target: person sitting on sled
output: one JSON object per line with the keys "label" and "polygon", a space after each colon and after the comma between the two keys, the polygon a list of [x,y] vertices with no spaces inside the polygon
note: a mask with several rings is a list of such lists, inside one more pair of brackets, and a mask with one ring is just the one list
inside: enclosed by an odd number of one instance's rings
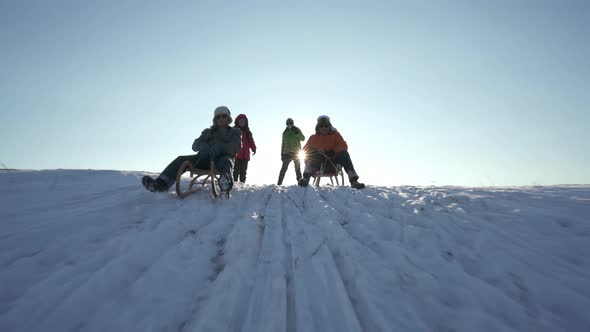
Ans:
{"label": "person sitting on sled", "polygon": [[230,126],[232,119],[230,110],[226,106],[221,106],[216,108],[214,112],[213,125],[203,131],[200,137],[195,140],[192,146],[193,151],[198,152],[198,154],[178,157],[168,165],[160,175],[155,180],[148,176],[143,176],[142,183],[146,189],[152,192],[166,192],[175,182],[180,166],[187,160],[192,162],[195,169],[209,170],[211,165],[211,158],[214,158],[217,171],[221,176],[219,183],[221,193],[228,196],[233,186],[232,173],[234,158],[241,148],[241,130]]}
{"label": "person sitting on sled", "polygon": [[348,175],[351,187],[357,189],[361,189],[366,186],[358,181],[359,177],[355,171],[348,150],[347,144],[341,135],[332,125],[329,117],[324,115],[318,118],[315,130],[316,134],[311,136],[303,149],[306,155],[304,175],[299,181],[299,185],[304,187],[309,185],[310,179],[313,172],[317,172],[320,168],[321,163],[327,158],[342,166]]}
{"label": "person sitting on sled", "polygon": [[299,128],[294,125],[294,120],[289,117],[286,121],[286,128],[283,133],[282,138],[281,156],[282,162],[282,167],[279,174],[278,185],[282,185],[285,175],[292,160],[295,166],[296,180],[297,181],[302,177],[301,173],[299,156],[298,154],[301,149],[301,141],[305,141],[305,137]]}
{"label": "person sitting on sled", "polygon": [[247,171],[248,165],[250,158],[250,150],[255,156],[257,149],[253,136],[252,132],[250,131],[248,118],[245,114],[241,114],[236,117],[235,122],[235,127],[240,129],[242,132],[242,147],[236,156],[235,165],[233,175],[234,182],[238,182],[238,179],[242,183],[246,182]]}

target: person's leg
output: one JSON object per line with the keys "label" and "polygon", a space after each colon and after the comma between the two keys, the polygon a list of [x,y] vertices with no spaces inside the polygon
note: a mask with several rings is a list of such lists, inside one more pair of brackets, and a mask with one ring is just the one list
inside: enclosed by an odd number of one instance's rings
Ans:
{"label": "person's leg", "polygon": [[246,181],[248,165],[249,161],[247,160],[242,160],[242,164],[240,170],[240,181],[241,183],[245,183]]}
{"label": "person's leg", "polygon": [[233,187],[232,167],[234,167],[232,159],[226,157],[222,157],[217,159],[215,163],[217,171],[220,176],[219,184],[221,191],[222,195],[229,199],[229,193]]}
{"label": "person's leg", "polygon": [[358,180],[358,176],[354,168],[350,155],[347,151],[341,151],[336,157],[336,162],[340,164],[348,175],[351,182],[354,181]]}
{"label": "person's leg", "polygon": [[236,182],[238,181],[241,170],[242,164],[242,160],[238,159],[237,159],[235,160],[235,164],[233,172],[233,178],[234,182]]}
{"label": "person's leg", "polygon": [[319,151],[315,150],[310,150],[307,154],[305,162],[304,174],[303,175],[305,178],[306,174],[311,175],[311,174],[319,169],[324,158],[324,157]]}
{"label": "person's leg", "polygon": [[190,161],[194,165],[198,162],[201,157],[201,153],[195,155],[181,156],[178,157],[169,164],[159,176],[156,180],[161,179],[166,185],[166,190],[170,188],[176,182],[176,178],[179,171],[181,165],[186,161]]}
{"label": "person's leg", "polygon": [[228,178],[232,179],[233,177],[232,175],[234,167],[234,162],[229,158],[225,157],[221,157],[221,158],[216,159],[215,164],[218,174],[227,176]]}
{"label": "person's leg", "polygon": [[297,180],[301,179],[302,176],[301,171],[301,167],[299,158],[296,156],[293,160],[295,167],[295,171],[297,179]]}
{"label": "person's leg", "polygon": [[282,161],[282,165],[279,176],[278,184],[279,186],[282,185],[286,172],[291,161],[290,159],[287,159]]}
{"label": "person's leg", "polygon": [[346,150],[337,155],[336,160],[344,169],[348,175],[350,183],[352,188],[361,189],[365,188],[365,184],[358,182],[359,177],[355,170],[349,154]]}
{"label": "person's leg", "polygon": [[324,157],[318,150],[312,150],[307,152],[304,172],[302,177],[299,181],[299,185],[304,187],[309,185],[310,179],[313,172],[319,170],[322,161]]}
{"label": "person's leg", "polygon": [[211,163],[211,159],[209,146],[205,145],[203,145],[200,149],[198,156],[199,155],[200,156],[197,161],[192,166],[196,169],[206,170],[210,170]]}

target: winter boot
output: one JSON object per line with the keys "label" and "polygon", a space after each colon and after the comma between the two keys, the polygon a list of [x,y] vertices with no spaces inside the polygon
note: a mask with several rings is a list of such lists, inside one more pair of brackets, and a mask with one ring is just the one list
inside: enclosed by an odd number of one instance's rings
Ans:
{"label": "winter boot", "polygon": [[356,172],[351,170],[352,171],[347,172],[349,177],[350,185],[351,183],[351,188],[358,189],[363,189],[365,188],[365,184],[361,183],[358,182],[359,177]]}
{"label": "winter boot", "polygon": [[233,183],[231,174],[224,174],[226,175],[221,175],[219,182],[220,189],[220,193],[222,198],[229,199],[230,193],[233,187]]}
{"label": "winter boot", "polygon": [[310,181],[311,175],[310,173],[304,173],[302,178],[299,180],[298,185],[303,187],[307,187],[308,186]]}
{"label": "winter boot", "polygon": [[358,189],[363,189],[365,188],[365,184],[358,182],[358,180],[354,180],[354,181],[351,180],[350,182],[351,188]]}
{"label": "winter boot", "polygon": [[154,180],[154,179],[148,176],[144,176],[142,179],[142,183],[143,185],[146,189],[147,190],[151,192],[163,192],[167,191],[169,187],[167,183],[162,179],[158,177],[158,178]]}

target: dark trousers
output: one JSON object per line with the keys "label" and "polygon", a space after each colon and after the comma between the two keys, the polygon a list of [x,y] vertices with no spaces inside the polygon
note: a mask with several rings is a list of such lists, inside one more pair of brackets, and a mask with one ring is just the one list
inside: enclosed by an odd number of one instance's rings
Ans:
{"label": "dark trousers", "polygon": [[[310,174],[313,172],[319,171],[322,162],[326,160],[326,158],[321,152],[316,150],[313,150],[307,153],[306,165],[305,172]],[[342,166],[347,174],[356,174],[350,155],[347,151],[343,151],[339,153],[332,159],[334,163],[339,164]],[[331,172],[335,171],[330,162],[327,165],[326,171]]]}
{"label": "dark trousers", "polygon": [[[159,177],[167,183],[170,188],[176,182],[176,178],[182,164],[186,161],[190,161],[195,169],[210,170],[211,160],[211,155],[208,147],[204,147],[198,152],[200,153],[194,155],[180,156],[173,160],[164,170]],[[215,164],[218,174],[231,174],[232,165],[232,160],[225,156],[221,156],[215,158]]]}
{"label": "dark trousers", "polygon": [[295,169],[297,180],[296,178],[297,182],[302,177],[301,173],[300,162],[299,158],[296,156],[292,156],[294,157],[284,158],[283,161],[282,168],[281,168],[279,176],[278,185],[282,185],[285,176],[288,169],[290,163],[293,161],[295,165]]}
{"label": "dark trousers", "polygon": [[234,182],[239,182],[237,181],[244,183],[246,182],[247,171],[249,160],[243,159],[236,159],[235,162],[233,173]]}

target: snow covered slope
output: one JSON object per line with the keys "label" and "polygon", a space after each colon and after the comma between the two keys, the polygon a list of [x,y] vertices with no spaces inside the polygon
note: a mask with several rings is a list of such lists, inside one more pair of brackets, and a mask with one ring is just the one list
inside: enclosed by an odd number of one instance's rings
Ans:
{"label": "snow covered slope", "polygon": [[151,194],[140,188],[138,173],[105,171],[0,172],[0,331],[422,331],[590,331],[590,187],[546,187],[487,189],[418,187],[370,188],[360,192],[345,188],[314,188],[241,186],[234,191],[231,201],[213,201],[206,190],[182,201],[171,194]]}

